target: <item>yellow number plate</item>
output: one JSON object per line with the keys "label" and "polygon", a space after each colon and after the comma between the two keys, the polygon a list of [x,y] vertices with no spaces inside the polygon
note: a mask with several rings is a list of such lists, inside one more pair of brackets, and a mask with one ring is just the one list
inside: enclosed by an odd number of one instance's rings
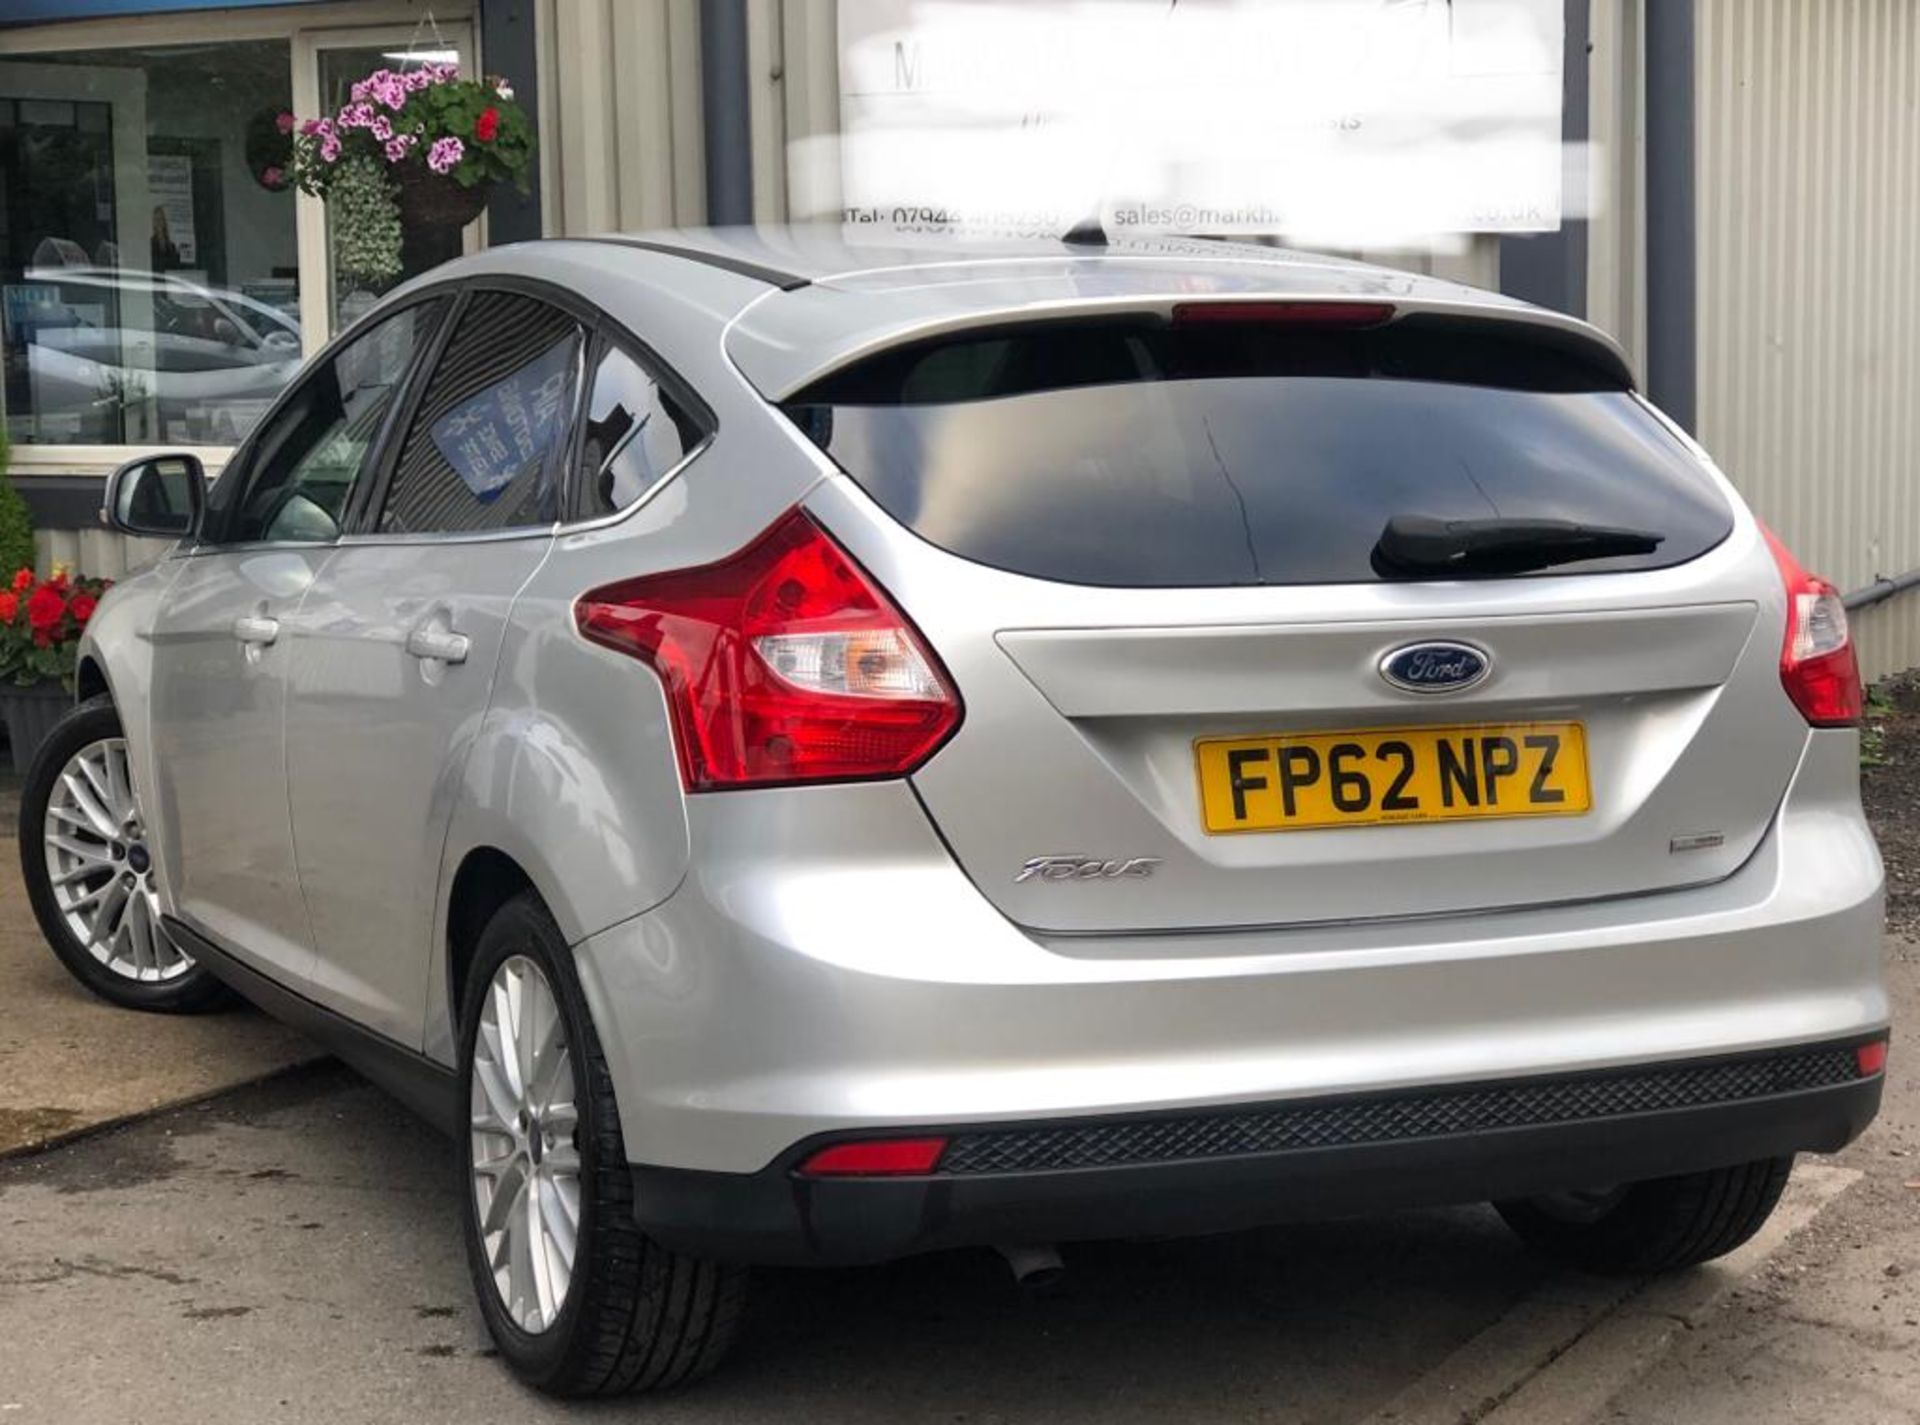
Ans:
{"label": "yellow number plate", "polygon": [[1404,728],[1198,740],[1195,745],[1204,823],[1209,834],[1500,817],[1582,815],[1591,808],[1583,727],[1578,722]]}

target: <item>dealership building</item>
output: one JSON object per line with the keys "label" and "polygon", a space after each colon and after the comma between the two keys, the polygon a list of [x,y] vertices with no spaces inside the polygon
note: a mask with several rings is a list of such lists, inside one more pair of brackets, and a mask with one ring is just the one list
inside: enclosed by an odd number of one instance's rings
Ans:
{"label": "dealership building", "polygon": [[[1808,563],[1849,592],[1869,674],[1920,666],[1920,505],[1920,6],[1909,0],[1471,0],[1383,7],[1372,0],[946,0],[281,0],[0,0],[0,321],[13,474],[42,530],[43,556],[111,576],[144,556],[95,526],[102,476],[137,450],[191,447],[216,470],[298,366],[370,300],[333,272],[326,205],[275,180],[279,115],[331,113],[366,72],[453,59],[469,72],[501,75],[536,122],[539,156],[528,193],[503,190],[465,231],[407,245],[409,265],[526,238],[719,222],[834,220],[888,236],[954,223],[1010,232],[1077,216],[1048,180],[1088,169],[1062,134],[1111,140],[1114,123],[1215,136],[1233,164],[1099,162],[1093,206],[1106,224],[1268,238],[1420,269],[1554,306],[1596,322],[1623,343],[1647,392],[1700,438],[1756,509]],[[1432,154],[1422,123],[1437,137],[1498,131],[1503,146],[1404,168],[1405,153]],[[1051,77],[1088,106],[1069,124],[1023,87]],[[1403,71],[1430,85],[1370,84],[1358,98],[1314,77]],[[1311,190],[1365,215],[1346,225],[1308,221],[1299,194]],[[1219,89],[1244,103],[1209,130],[1190,122]],[[1186,68],[1178,82],[1140,71],[1156,54]],[[1287,112],[1286,141],[1265,138],[1268,109]]]}

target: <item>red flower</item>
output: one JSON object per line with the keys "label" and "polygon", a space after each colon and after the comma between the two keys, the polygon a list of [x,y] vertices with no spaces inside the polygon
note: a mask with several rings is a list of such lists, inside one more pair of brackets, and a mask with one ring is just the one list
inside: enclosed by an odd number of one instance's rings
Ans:
{"label": "red flower", "polygon": [[481,113],[476,120],[474,128],[475,137],[482,142],[492,142],[497,134],[500,117],[498,109],[490,106]]}
{"label": "red flower", "polygon": [[12,590],[16,593],[23,593],[32,587],[35,578],[33,570],[28,567],[24,567],[17,571],[12,581]]}
{"label": "red flower", "polygon": [[17,615],[19,604],[19,599],[18,595],[10,591],[0,592],[0,623],[11,623]]}
{"label": "red flower", "polygon": [[29,597],[27,603],[28,622],[36,634],[36,643],[40,642],[39,635],[49,632],[60,620],[66,611],[67,605],[59,590],[50,582],[35,589]]}
{"label": "red flower", "polygon": [[97,600],[92,596],[83,592],[74,595],[69,604],[69,610],[76,623],[84,625],[91,617],[97,606]]}
{"label": "red flower", "polygon": [[57,569],[47,582],[52,589],[63,592],[69,587],[71,580],[70,572],[62,567]]}

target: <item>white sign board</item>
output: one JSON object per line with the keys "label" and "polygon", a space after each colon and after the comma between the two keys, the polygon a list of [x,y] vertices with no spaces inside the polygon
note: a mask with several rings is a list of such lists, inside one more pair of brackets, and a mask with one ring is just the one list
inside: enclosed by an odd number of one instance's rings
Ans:
{"label": "white sign board", "polygon": [[[1426,235],[1554,230],[1562,219],[1562,0],[1054,0],[839,0],[839,199],[845,221],[896,230],[970,230],[1018,235],[1054,235],[1097,211],[1109,233],[1274,233],[1359,247]],[[808,150],[795,152],[799,205],[827,186],[808,182]]]}
{"label": "white sign board", "polygon": [[164,240],[171,243],[174,253],[168,260],[180,266],[193,266],[198,260],[194,217],[192,160],[189,156],[148,154],[147,175],[150,200],[155,212],[152,218],[152,240],[156,257]]}

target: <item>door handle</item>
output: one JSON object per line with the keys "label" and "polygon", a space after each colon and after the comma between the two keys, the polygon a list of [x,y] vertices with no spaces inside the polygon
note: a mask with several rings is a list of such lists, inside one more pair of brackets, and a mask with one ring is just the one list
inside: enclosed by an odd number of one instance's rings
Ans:
{"label": "door handle", "polygon": [[423,660],[433,660],[448,664],[460,664],[466,660],[471,645],[467,636],[445,629],[428,626],[413,629],[406,637],[406,649],[411,655]]}
{"label": "door handle", "polygon": [[240,616],[235,619],[233,625],[234,636],[243,643],[262,645],[271,645],[277,638],[280,628],[279,620],[264,616]]}

